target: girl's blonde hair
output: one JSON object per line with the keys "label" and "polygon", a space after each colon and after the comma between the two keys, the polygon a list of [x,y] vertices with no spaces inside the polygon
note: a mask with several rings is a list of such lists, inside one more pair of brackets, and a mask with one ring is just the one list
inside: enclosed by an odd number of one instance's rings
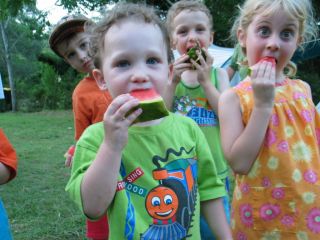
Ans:
{"label": "girl's blonde hair", "polygon": [[125,20],[136,21],[140,21],[145,23],[152,24],[159,27],[163,36],[163,38],[167,51],[167,56],[169,64],[172,61],[173,57],[170,46],[169,35],[166,28],[164,24],[156,14],[152,7],[140,4],[126,3],[118,3],[111,11],[107,13],[106,17],[103,19],[96,25],[92,28],[86,29],[91,32],[91,46],[90,53],[94,60],[94,63],[97,68],[101,68],[101,61],[102,57],[101,54],[105,48],[104,43],[104,39],[105,35],[108,31],[113,25],[121,23]]}
{"label": "girl's blonde hair", "polygon": [[213,21],[212,16],[209,10],[206,6],[205,4],[200,1],[190,0],[184,0],[174,3],[169,9],[166,18],[166,25],[170,35],[173,33],[174,29],[173,25],[174,19],[179,13],[185,10],[194,11],[199,11],[204,13],[207,15],[209,22],[209,26],[210,30],[213,30]]}
{"label": "girl's blonde hair", "polygon": [[[240,28],[246,31],[249,25],[257,14],[262,14],[265,16],[269,16],[280,10],[280,9],[294,19],[297,19],[299,23],[299,36],[301,37],[302,43],[310,41],[316,38],[318,33],[318,29],[313,15],[313,9],[312,4],[310,0],[246,0],[242,6],[238,6],[239,10],[239,13],[235,21],[231,30],[231,37],[235,40],[237,40],[237,32]],[[286,74],[290,76],[294,76],[297,70],[296,64],[290,61],[286,67]],[[300,46],[301,50],[303,50],[303,46],[301,43]],[[246,53],[246,49],[242,49],[245,55]]]}

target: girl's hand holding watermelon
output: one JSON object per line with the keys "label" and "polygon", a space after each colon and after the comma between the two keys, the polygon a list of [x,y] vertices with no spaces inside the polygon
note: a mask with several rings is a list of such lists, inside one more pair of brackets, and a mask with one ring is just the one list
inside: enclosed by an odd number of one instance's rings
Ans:
{"label": "girl's hand holding watermelon", "polygon": [[270,57],[263,58],[256,64],[251,68],[250,74],[251,78],[254,97],[255,105],[256,107],[267,108],[271,108],[273,107],[275,91],[275,84],[276,72],[275,74],[276,64],[275,59]]}

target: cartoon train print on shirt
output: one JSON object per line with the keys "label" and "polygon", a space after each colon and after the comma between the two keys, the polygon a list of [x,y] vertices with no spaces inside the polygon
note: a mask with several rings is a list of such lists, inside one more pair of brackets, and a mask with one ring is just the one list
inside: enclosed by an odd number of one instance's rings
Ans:
{"label": "cartoon train print on shirt", "polygon": [[[145,205],[147,212],[153,219],[153,223],[141,236],[142,240],[168,239],[172,240],[185,239],[192,236],[188,232],[189,228],[192,227],[191,223],[193,219],[197,195],[197,164],[196,160],[192,158],[188,159],[179,159],[171,162],[163,167],[160,167],[159,160],[165,162],[167,161],[169,153],[180,156],[183,151],[187,151],[181,147],[180,152],[176,152],[170,148],[167,152],[165,160],[156,155],[153,159],[153,163],[158,167],[153,172],[153,178],[159,181],[159,185],[150,190],[146,196]],[[192,152],[193,147],[189,152]]]}

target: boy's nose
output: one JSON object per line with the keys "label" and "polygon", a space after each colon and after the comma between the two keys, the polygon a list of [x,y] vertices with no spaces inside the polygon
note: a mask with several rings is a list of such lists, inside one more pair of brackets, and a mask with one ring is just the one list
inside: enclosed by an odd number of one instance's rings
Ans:
{"label": "boy's nose", "polygon": [[141,83],[148,82],[149,80],[149,78],[145,71],[144,72],[141,68],[141,70],[138,70],[133,73],[131,77],[131,81],[137,83]]}
{"label": "boy's nose", "polygon": [[195,31],[190,31],[188,37],[189,41],[197,41],[198,37]]}
{"label": "boy's nose", "polygon": [[78,58],[82,61],[86,61],[87,59],[87,52],[85,51],[78,51],[77,54],[78,54]]}

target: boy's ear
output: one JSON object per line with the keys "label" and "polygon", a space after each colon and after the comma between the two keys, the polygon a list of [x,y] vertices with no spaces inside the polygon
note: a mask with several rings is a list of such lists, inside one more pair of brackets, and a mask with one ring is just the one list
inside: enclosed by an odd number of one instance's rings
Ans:
{"label": "boy's ear", "polygon": [[239,43],[242,48],[245,48],[246,46],[246,36],[244,30],[240,28],[239,30],[238,28],[237,34],[237,38]]}
{"label": "boy's ear", "polygon": [[211,33],[210,39],[210,43],[213,44],[214,38],[214,36],[215,32],[213,30]]}
{"label": "boy's ear", "polygon": [[102,73],[101,70],[98,69],[94,69],[92,72],[93,76],[96,81],[97,84],[101,90],[107,90],[107,85],[105,81]]}

